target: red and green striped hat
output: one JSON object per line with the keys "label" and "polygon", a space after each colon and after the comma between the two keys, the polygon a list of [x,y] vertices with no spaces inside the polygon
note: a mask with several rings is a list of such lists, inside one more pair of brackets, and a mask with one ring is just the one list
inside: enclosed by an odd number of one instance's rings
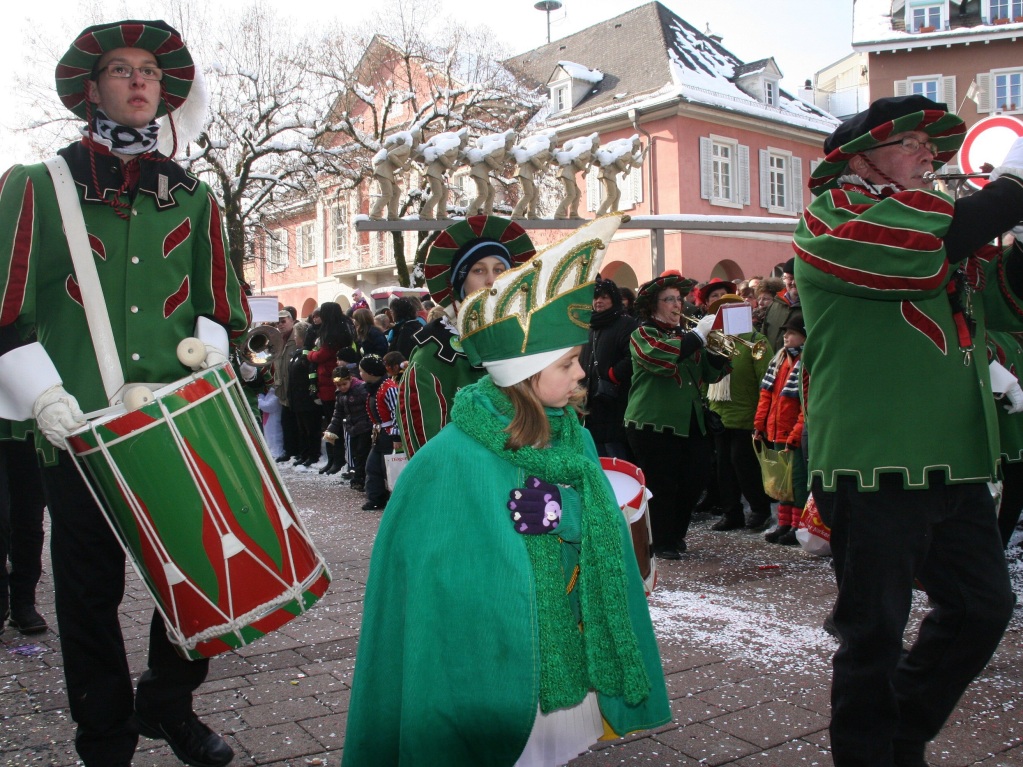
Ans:
{"label": "red and green striped hat", "polygon": [[179,33],[162,20],[126,20],[88,27],[80,34],[58,63],[55,74],[57,92],[64,105],[81,119],[87,119],[85,99],[85,81],[92,78],[95,67],[106,52],[119,48],[139,48],[153,53],[164,74],[161,84],[163,96],[157,112],[158,117],[176,110],[184,104],[190,92],[195,75],[195,65]]}
{"label": "red and green striped hat", "polygon": [[[494,254],[498,252],[510,262],[510,268],[519,265],[530,259],[536,252],[533,243],[522,227],[508,219],[496,216],[473,216],[457,222],[443,230],[431,246],[424,263],[426,286],[435,302],[443,306],[450,305],[453,298],[462,299],[453,292],[453,269],[463,257],[475,249],[480,253]],[[493,253],[483,250],[489,246],[496,249]]]}
{"label": "red and green striped hat", "polygon": [[935,172],[952,159],[959,150],[965,137],[966,127],[963,120],[948,110],[946,104],[935,102],[921,95],[882,98],[873,102],[868,109],[843,122],[824,142],[826,157],[814,170],[809,181],[809,189],[816,196],[838,186],[838,179],[847,173],[848,162],[854,156],[886,142],[891,136],[910,131],[925,132],[939,149],[932,163]]}

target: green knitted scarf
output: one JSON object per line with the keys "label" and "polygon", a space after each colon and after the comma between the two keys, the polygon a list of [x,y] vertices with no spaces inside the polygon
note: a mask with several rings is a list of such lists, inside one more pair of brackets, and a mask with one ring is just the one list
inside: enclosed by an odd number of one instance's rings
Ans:
{"label": "green knitted scarf", "polygon": [[486,376],[478,382],[459,391],[451,412],[452,421],[465,433],[508,462],[550,483],[571,486],[580,494],[582,538],[578,584],[583,631],[576,625],[570,605],[561,561],[560,540],[556,534],[523,535],[536,583],[541,664],[540,675],[540,707],[544,713],[578,704],[591,688],[607,696],[623,698],[628,705],[637,705],[648,697],[650,684],[627,609],[626,575],[619,524],[620,509],[609,492],[600,466],[584,454],[581,424],[572,409],[550,419],[552,444],[546,448],[525,447],[515,450],[505,449],[506,428],[514,413],[508,397]]}

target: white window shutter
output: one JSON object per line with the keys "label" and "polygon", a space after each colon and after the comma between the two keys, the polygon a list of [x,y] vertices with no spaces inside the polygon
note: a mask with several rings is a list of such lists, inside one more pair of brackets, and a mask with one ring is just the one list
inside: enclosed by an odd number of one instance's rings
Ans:
{"label": "white window shutter", "polygon": [[290,255],[289,250],[289,231],[286,229],[282,229],[281,233],[283,260],[282,267],[288,267]]}
{"label": "white window shutter", "polygon": [[770,208],[770,156],[768,150],[762,149],[759,152],[759,169],[760,207],[765,208]]}
{"label": "white window shutter", "polygon": [[950,110],[956,113],[958,112],[959,106],[957,99],[956,86],[956,80],[955,76],[944,76],[940,78],[941,90],[941,100],[944,101]]}
{"label": "white window shutter", "polygon": [[739,202],[743,205],[748,205],[751,203],[750,180],[750,168],[749,147],[745,145],[739,145],[738,148],[739,161],[738,166],[738,174]]}
{"label": "white window shutter", "polygon": [[628,185],[631,196],[632,207],[643,201],[643,166],[642,165],[632,168],[628,177],[629,181]]}
{"label": "white window shutter", "polygon": [[803,204],[803,192],[804,186],[803,181],[802,162],[801,158],[794,156],[790,158],[790,194],[788,200],[788,211],[797,215],[802,212]]}
{"label": "white window shutter", "polygon": [[980,92],[977,101],[977,111],[983,113],[991,113],[993,100],[991,92],[991,76],[990,72],[976,74],[976,82]]}
{"label": "white window shutter", "polygon": [[909,91],[909,85],[908,80],[896,80],[894,83],[894,93],[895,97],[908,95]]}
{"label": "white window shutter", "polygon": [[600,184],[598,176],[599,170],[596,165],[592,165],[587,172],[586,177],[587,210],[591,212],[596,211],[602,201],[602,185]]}
{"label": "white window shutter", "polygon": [[702,199],[710,199],[712,195],[713,185],[711,153],[712,155],[712,140],[708,137],[700,137],[699,141],[700,153],[700,195]]}

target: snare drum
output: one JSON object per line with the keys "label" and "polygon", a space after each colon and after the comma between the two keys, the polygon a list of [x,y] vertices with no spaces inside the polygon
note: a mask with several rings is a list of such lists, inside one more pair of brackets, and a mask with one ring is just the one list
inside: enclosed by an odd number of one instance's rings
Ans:
{"label": "snare drum", "polygon": [[611,485],[618,503],[629,525],[638,566],[648,595],[653,592],[656,582],[656,561],[652,553],[652,535],[648,510],[648,500],[652,495],[645,485],[645,478],[641,469],[632,463],[616,458],[600,457],[601,466]]}
{"label": "snare drum", "polygon": [[152,402],[127,413],[123,408],[92,421],[68,439],[70,454],[131,561],[151,593],[168,628],[168,636],[180,654],[189,659],[206,658],[251,643],[310,608],[325,593],[331,575],[304,528],[249,411],[232,368],[225,364],[190,376],[156,391]]}

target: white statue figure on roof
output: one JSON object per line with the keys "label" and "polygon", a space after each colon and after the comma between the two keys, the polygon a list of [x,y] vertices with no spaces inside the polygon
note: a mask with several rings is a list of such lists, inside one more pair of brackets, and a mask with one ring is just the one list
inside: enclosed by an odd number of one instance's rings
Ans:
{"label": "white statue figure on roof", "polygon": [[416,141],[416,131],[402,131],[392,134],[384,139],[382,148],[373,156],[373,176],[378,185],[379,193],[370,210],[369,217],[376,220],[384,218],[383,214],[386,209],[388,219],[398,219],[400,188],[396,175],[407,168],[412,158],[412,151]]}
{"label": "white statue figure on roof", "polygon": [[630,138],[616,140],[602,146],[595,154],[595,160],[600,168],[599,179],[604,188],[604,199],[596,211],[598,216],[608,212],[618,210],[621,196],[619,185],[619,173],[623,178],[629,175],[632,168],[641,166],[646,154],[637,133]]}
{"label": "white statue figure on roof", "polygon": [[537,173],[543,172],[553,159],[556,134],[552,131],[545,131],[525,139],[519,144],[512,148],[511,152],[517,164],[516,174],[521,188],[521,196],[511,214],[511,218],[538,218],[536,210],[540,190],[534,180]]}
{"label": "white statue figure on roof", "polygon": [[447,206],[448,186],[446,177],[459,163],[462,150],[468,142],[468,128],[463,128],[456,132],[446,132],[435,135],[421,146],[422,161],[426,168],[425,173],[430,189],[430,193],[423,205],[420,215],[421,219],[448,219]]}
{"label": "white statue figure on roof", "polygon": [[463,151],[463,162],[470,167],[470,175],[476,186],[477,194],[470,202],[466,211],[467,216],[492,214],[495,195],[495,189],[491,176],[492,172],[499,173],[505,165],[509,151],[517,139],[517,133],[511,129],[500,133],[482,136],[476,139],[476,145]]}
{"label": "white statue figure on roof", "polygon": [[580,171],[586,172],[592,163],[599,146],[599,133],[594,133],[590,135],[571,139],[564,144],[562,148],[554,153],[554,160],[559,166],[558,177],[563,186],[564,192],[563,198],[555,213],[555,219],[580,218],[578,210],[581,195],[576,176]]}

